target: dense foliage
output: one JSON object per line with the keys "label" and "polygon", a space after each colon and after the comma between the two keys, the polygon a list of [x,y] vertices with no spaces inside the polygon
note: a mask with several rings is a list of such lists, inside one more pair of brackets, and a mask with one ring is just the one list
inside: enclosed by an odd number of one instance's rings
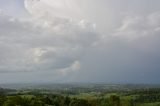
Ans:
{"label": "dense foliage", "polygon": [[63,91],[56,93],[55,91],[43,89],[36,90],[32,89],[22,90],[14,90],[4,89],[0,89],[0,106],[160,106],[160,89],[152,89],[154,88],[148,89],[134,89],[126,91],[122,90],[112,90],[104,92],[92,92],[88,91],[88,90],[84,92],[80,91],[77,87],[77,90],[71,90]]}

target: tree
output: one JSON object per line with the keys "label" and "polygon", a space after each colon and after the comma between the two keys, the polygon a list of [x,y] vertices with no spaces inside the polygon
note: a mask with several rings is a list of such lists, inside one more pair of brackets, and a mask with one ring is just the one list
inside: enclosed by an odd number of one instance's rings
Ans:
{"label": "tree", "polygon": [[116,95],[111,95],[109,99],[109,104],[112,106],[120,106],[120,97]]}
{"label": "tree", "polygon": [[69,106],[91,106],[88,102],[87,100],[81,99],[73,99],[70,104]]}

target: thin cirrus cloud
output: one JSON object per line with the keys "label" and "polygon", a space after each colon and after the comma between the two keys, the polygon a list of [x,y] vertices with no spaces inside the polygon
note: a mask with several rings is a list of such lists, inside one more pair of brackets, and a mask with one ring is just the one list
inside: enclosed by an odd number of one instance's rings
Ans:
{"label": "thin cirrus cloud", "polygon": [[[150,0],[134,1],[130,2],[125,0],[121,1],[97,0],[67,0],[69,1],[61,0],[25,0],[24,3],[25,11],[29,14],[26,19],[21,17],[16,18],[9,14],[5,15],[5,10],[3,7],[0,16],[0,64],[1,82],[17,82],[21,79],[22,82],[37,82],[41,81],[62,82],[104,82],[127,83],[157,83],[160,81],[159,76],[160,51],[159,47],[160,45],[159,41],[160,27],[160,9],[157,5],[158,1],[152,1],[152,6]],[[19,2],[16,6],[20,6]]]}

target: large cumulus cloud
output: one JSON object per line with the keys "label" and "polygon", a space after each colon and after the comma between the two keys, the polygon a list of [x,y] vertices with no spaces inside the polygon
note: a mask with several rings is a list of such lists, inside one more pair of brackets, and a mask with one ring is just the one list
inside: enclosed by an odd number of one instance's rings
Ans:
{"label": "large cumulus cloud", "polygon": [[[0,18],[0,64],[1,79],[11,79],[8,77],[14,78],[16,83],[20,78],[23,81],[33,81],[41,82],[39,81],[68,82],[116,82],[133,83],[131,82],[142,83],[157,83],[160,81],[159,76],[160,64],[160,48],[159,50],[160,42],[160,17],[159,6],[155,5],[155,4],[159,4],[159,1],[154,1],[154,8],[149,0],[135,1],[129,1],[125,0],[121,1],[95,0],[83,0],[79,1],[71,0],[66,1],[64,0],[26,0],[25,5],[27,12],[30,14],[27,19],[18,19],[1,13]],[[147,6],[142,3],[146,2]],[[91,21],[93,22],[88,22],[87,20]],[[27,79],[29,75],[30,79]],[[37,75],[40,78],[36,78]]]}
{"label": "large cumulus cloud", "polygon": [[0,49],[0,72],[6,73],[7,72],[12,72],[45,71],[55,71],[55,74],[60,74],[65,75],[70,72],[74,72],[80,69],[80,63],[79,59],[84,50],[92,46],[97,39],[97,34],[94,29],[93,25],[88,23],[84,21],[75,21],[63,18],[55,17],[50,17],[50,19],[45,19],[41,18],[37,19],[30,19],[24,20],[15,18],[1,13],[0,16],[0,44],[1,42]]}

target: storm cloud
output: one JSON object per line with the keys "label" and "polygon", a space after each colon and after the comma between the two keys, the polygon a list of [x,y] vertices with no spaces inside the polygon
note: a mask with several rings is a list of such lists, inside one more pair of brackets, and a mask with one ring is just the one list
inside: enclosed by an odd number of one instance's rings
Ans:
{"label": "storm cloud", "polygon": [[130,83],[157,83],[160,81],[159,77],[160,73],[160,48],[159,50],[160,42],[160,7],[156,4],[160,3],[158,0],[152,1],[146,0],[138,1],[124,0],[120,1],[98,0],[100,1],[92,0],[67,0],[69,1],[61,0],[25,0],[23,5],[17,1],[16,6],[14,2],[13,7],[23,7],[23,16],[16,15],[17,9],[7,12],[3,6],[0,15],[0,79],[2,83],[7,82],[85,82]]}

